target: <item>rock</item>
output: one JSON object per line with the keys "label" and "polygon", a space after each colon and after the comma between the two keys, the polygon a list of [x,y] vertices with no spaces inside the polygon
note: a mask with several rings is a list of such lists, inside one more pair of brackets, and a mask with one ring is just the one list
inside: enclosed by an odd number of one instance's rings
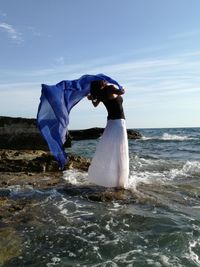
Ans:
{"label": "rock", "polygon": [[[89,128],[91,129],[79,130],[73,130],[69,131],[70,137],[73,140],[80,140],[95,139],[99,138],[102,134],[104,130],[104,128]],[[141,139],[142,137],[142,135],[137,131],[132,129],[128,129],[127,132],[129,140],[130,139]]]}
{"label": "rock", "polygon": [[[0,116],[0,149],[7,149],[22,150],[26,149],[33,150],[43,150],[48,151],[49,149],[45,141],[41,135],[37,127],[36,119],[19,118],[14,118],[10,117]],[[104,128],[89,128],[91,129],[77,130],[70,130],[69,135],[63,147],[71,147],[71,140],[77,140],[94,139],[98,138],[102,135]],[[128,131],[128,138],[133,139],[138,139],[143,136],[137,131],[130,129]]]}
{"label": "rock", "polygon": [[132,203],[136,201],[136,196],[130,191],[125,189],[107,188],[95,185],[86,186],[82,185],[76,186],[78,185],[69,185],[68,183],[68,185],[59,190],[62,194],[66,194],[69,196],[73,196],[80,195],[87,199],[92,200],[90,201],[107,202],[116,201],[120,202],[121,201],[124,203]]}
{"label": "rock", "polygon": [[137,131],[132,129],[128,129],[127,131],[128,137],[128,139],[141,139],[142,138],[142,134],[141,133]]}
{"label": "rock", "polygon": [[[39,131],[39,130],[36,123],[36,119],[18,118],[14,118],[10,117],[0,116],[0,149],[27,149],[34,150],[32,149],[43,150],[48,151],[49,150],[48,146],[46,142]],[[71,142],[69,138],[68,140],[65,144],[65,147],[71,147]]]}
{"label": "rock", "polygon": [[70,138],[73,140],[82,140],[91,139],[95,139],[99,138],[102,134],[104,130],[104,128],[100,128],[96,127],[97,128],[93,128],[81,130],[73,130],[69,131]]}
{"label": "rock", "polygon": [[8,228],[8,227],[6,228],[1,228],[0,231],[0,266],[3,266],[3,264],[15,257],[19,256],[22,252],[22,242],[21,238],[17,235],[16,231],[12,228]]}
{"label": "rock", "polygon": [[[11,187],[26,188],[26,189],[31,191],[33,187],[34,188],[38,188],[42,189],[53,188],[59,186],[60,186],[65,182],[62,178],[62,172],[44,172],[40,173],[36,172],[31,173],[31,177],[29,171],[28,173],[24,172],[2,172],[0,176],[0,187],[4,188],[4,191],[1,193],[0,191],[0,215],[1,213],[1,200],[3,201],[7,198],[11,197],[7,188],[11,186]],[[8,208],[5,209],[8,210]]]}
{"label": "rock", "polygon": [[90,164],[90,160],[80,156],[74,155],[69,155],[69,161],[67,167],[67,169],[74,168],[74,169],[78,169],[83,171],[87,171]]}
{"label": "rock", "polygon": [[1,198],[6,197],[8,197],[10,194],[10,190],[5,188],[0,188],[0,201],[1,199]]}
{"label": "rock", "polygon": [[37,149],[48,150],[48,147],[46,143],[42,137],[36,125],[36,120],[34,119],[15,118],[9,117],[0,117],[0,148],[3,149]]}
{"label": "rock", "polygon": [[[0,172],[52,172],[59,171],[59,166],[57,162],[53,156],[48,152],[42,151],[37,151],[27,150],[18,152],[14,150],[0,150],[0,159],[1,157],[0,166]],[[90,160],[80,156],[70,154],[68,164],[66,165],[66,169],[73,168],[82,170],[87,171],[88,168],[90,163]],[[5,156],[6,153],[6,158]]]}

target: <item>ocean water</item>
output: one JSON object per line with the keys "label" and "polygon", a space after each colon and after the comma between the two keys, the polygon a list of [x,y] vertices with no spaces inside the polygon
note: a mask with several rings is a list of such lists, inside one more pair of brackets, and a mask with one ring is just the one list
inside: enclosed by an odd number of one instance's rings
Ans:
{"label": "ocean water", "polygon": [[[137,267],[150,266],[154,267],[171,266],[179,267],[184,266],[188,267],[200,266],[200,128],[180,128],[176,129],[138,129],[143,135],[142,140],[129,140],[130,168],[129,186],[124,192],[109,190],[91,185],[87,180],[87,173],[73,170],[64,171],[60,178],[66,182],[67,186],[43,191],[31,189],[15,189],[12,193],[15,198],[35,199],[31,210],[34,220],[18,227],[18,232],[24,243],[21,255],[12,259],[4,265],[4,267],[21,266],[76,266],[113,267],[118,266]],[[75,141],[70,151],[86,157],[92,158],[98,140]]]}

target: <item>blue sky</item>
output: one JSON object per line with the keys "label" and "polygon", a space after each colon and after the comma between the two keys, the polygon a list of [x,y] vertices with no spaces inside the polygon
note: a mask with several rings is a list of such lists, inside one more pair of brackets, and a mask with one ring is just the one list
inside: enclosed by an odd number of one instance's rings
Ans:
{"label": "blue sky", "polygon": [[[103,73],[115,79],[127,89],[124,98],[124,105],[127,121],[127,127],[132,128],[177,127],[200,127],[200,0],[194,0],[103,0],[99,1],[95,0],[0,0],[0,115],[11,116],[29,117],[33,118],[36,116],[41,90],[40,83],[54,84],[62,80],[75,79],[84,74],[92,74]],[[104,126],[106,122],[106,112],[103,105],[95,109],[88,100],[84,98],[71,112],[69,128],[74,129]]]}

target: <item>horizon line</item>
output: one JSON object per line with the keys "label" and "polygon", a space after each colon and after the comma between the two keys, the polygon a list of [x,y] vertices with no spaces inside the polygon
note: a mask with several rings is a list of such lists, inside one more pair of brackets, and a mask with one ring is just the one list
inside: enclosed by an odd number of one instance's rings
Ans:
{"label": "horizon line", "polygon": [[[200,126],[174,126],[172,127],[166,126],[162,127],[127,127],[127,129],[134,129],[138,130],[149,129],[168,129],[175,128],[173,129],[182,128],[200,128]],[[5,118],[23,119],[34,120],[38,119],[36,118],[38,117],[22,117],[18,116],[16,117],[12,116],[0,115],[0,118],[4,117]],[[93,128],[104,128],[106,127],[96,126],[92,126],[94,127],[84,128],[74,128],[70,129],[70,127],[67,128],[70,130],[81,130]]]}

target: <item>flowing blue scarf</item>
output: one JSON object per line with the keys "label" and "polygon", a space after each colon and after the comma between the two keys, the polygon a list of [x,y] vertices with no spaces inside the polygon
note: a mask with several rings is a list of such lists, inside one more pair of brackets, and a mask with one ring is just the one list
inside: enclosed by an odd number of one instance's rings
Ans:
{"label": "flowing blue scarf", "polygon": [[95,75],[84,75],[78,79],[74,80],[64,80],[60,82],[55,85],[50,85],[42,84],[42,89],[39,107],[38,108],[37,119],[37,123],[41,133],[48,145],[50,150],[58,162],[61,169],[63,169],[68,159],[67,155],[64,150],[63,145],[65,143],[68,132],[67,128],[69,123],[69,114],[72,108],[83,98],[89,94],[90,90],[90,85],[92,81],[99,80],[103,80],[109,83],[117,85],[120,89],[122,88],[116,81],[109,77],[103,74],[99,74]]}

